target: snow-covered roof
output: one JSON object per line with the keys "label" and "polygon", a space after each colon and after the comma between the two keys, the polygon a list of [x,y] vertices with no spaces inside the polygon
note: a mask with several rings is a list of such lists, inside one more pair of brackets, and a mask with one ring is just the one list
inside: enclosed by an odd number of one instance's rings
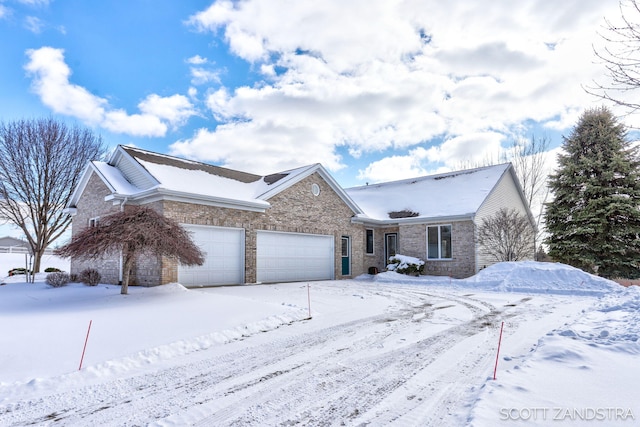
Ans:
{"label": "snow-covered roof", "polygon": [[510,167],[510,163],[491,166],[378,184],[349,188],[344,191],[361,207],[368,219],[383,221],[404,218],[423,219],[449,217],[462,217],[474,215],[504,174]]}
{"label": "snow-covered roof", "polygon": [[[263,176],[179,158],[130,147],[119,146],[108,162],[92,162],[89,169],[98,174],[113,193],[107,198],[111,200],[124,199],[132,201],[156,197],[169,198],[216,204],[220,206],[233,206],[237,208],[262,211],[270,206],[268,199],[315,172],[321,175],[329,184],[358,215],[362,212],[319,163]],[[89,175],[86,171],[83,180],[85,186]],[[76,199],[82,191],[76,191]],[[75,205],[72,200],[71,206]]]}
{"label": "snow-covered roof", "polygon": [[95,169],[95,171],[101,175],[104,181],[108,183],[113,191],[119,194],[130,195],[140,192],[140,189],[128,182],[119,169],[105,162],[93,161],[92,165]]}

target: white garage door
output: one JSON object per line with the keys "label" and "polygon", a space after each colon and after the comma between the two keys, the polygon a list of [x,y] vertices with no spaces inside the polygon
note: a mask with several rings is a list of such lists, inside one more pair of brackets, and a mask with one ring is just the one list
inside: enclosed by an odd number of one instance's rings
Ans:
{"label": "white garage door", "polygon": [[284,282],[314,280],[330,280],[334,278],[334,236],[262,231],[257,231],[257,281],[264,283]]}
{"label": "white garage door", "polygon": [[205,253],[205,263],[201,266],[178,266],[178,281],[183,285],[189,287],[236,284],[244,284],[244,229],[182,224],[184,228],[191,233],[192,239]]}

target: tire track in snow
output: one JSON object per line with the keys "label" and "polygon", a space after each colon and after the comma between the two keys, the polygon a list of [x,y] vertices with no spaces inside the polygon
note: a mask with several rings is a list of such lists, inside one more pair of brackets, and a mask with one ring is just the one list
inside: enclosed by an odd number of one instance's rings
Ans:
{"label": "tire track in snow", "polygon": [[[336,352],[320,363],[304,367],[310,373],[303,375],[299,372],[287,378],[283,378],[269,390],[256,390],[242,401],[233,403],[195,424],[199,426],[230,425],[333,425],[338,420],[355,420],[416,375],[465,337],[472,336],[484,329],[484,323],[492,319],[498,314],[494,311],[486,312],[492,306],[458,297],[448,299],[466,306],[473,312],[472,320],[398,348],[376,353],[376,348],[386,337],[371,341],[367,347],[355,346],[346,353]],[[393,336],[400,329],[410,326],[414,313],[404,310],[403,318],[390,323]],[[427,293],[414,293],[410,299],[415,307],[424,307],[414,299],[434,296]],[[281,387],[286,387],[287,393],[280,393]],[[421,403],[417,399],[415,407]]]}
{"label": "tire track in snow", "polygon": [[[207,360],[187,363],[145,374],[112,380],[75,391],[56,394],[10,404],[0,408],[0,425],[71,425],[75,424],[140,425],[185,413],[202,420],[198,425],[289,424],[300,422],[309,425],[332,425],[338,420],[356,420],[436,360],[459,341],[477,334],[494,314],[492,306],[469,298],[390,288],[383,291],[398,302],[398,307],[390,312],[341,324],[318,331],[280,339]],[[389,350],[396,336],[409,336],[408,329],[415,333],[421,325],[413,320],[417,312],[428,313],[434,298],[464,305],[472,312],[472,320],[431,335],[419,337],[413,342]],[[305,358],[305,351],[314,356],[314,361]],[[381,287],[366,291],[376,293]]]}

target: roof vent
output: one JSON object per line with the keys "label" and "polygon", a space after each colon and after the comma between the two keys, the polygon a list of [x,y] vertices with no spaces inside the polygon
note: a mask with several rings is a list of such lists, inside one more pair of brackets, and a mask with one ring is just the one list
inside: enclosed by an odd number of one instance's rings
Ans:
{"label": "roof vent", "polygon": [[268,184],[269,185],[273,184],[282,179],[289,175],[288,174],[282,173],[278,173],[274,174],[268,175],[263,178],[264,182]]}
{"label": "roof vent", "polygon": [[393,219],[404,218],[416,217],[419,216],[419,213],[408,209],[404,209],[400,211],[393,211],[388,213],[389,217],[389,218]]}

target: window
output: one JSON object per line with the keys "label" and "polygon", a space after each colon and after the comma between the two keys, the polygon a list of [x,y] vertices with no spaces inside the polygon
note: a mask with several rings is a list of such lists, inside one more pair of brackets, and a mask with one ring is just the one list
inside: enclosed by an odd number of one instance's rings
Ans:
{"label": "window", "polygon": [[88,226],[91,227],[95,227],[99,225],[99,217],[93,217],[95,218],[90,218],[88,221]]}
{"label": "window", "polygon": [[451,225],[441,225],[437,226],[427,226],[427,239],[428,253],[427,255],[428,259],[452,259],[452,229]]}
{"label": "window", "polygon": [[388,262],[389,258],[396,255],[397,251],[397,233],[389,233],[385,235],[385,262]]}
{"label": "window", "polygon": [[374,230],[370,229],[366,229],[366,254],[374,254]]}

